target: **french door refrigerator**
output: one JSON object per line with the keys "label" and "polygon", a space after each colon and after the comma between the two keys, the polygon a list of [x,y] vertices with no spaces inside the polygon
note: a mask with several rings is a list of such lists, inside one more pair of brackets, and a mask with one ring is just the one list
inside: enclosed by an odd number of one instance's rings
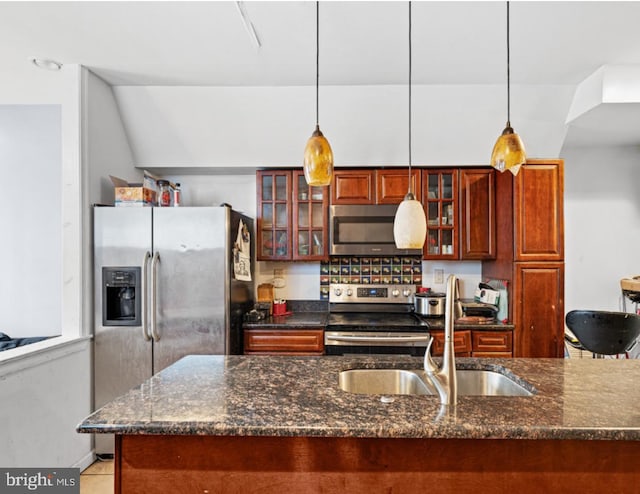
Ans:
{"label": "french door refrigerator", "polygon": [[[254,248],[253,235],[253,220],[227,207],[158,208],[134,207],[96,207],[94,211],[94,283],[95,287],[94,382],[94,406],[96,410],[187,354],[242,354],[242,316],[254,306],[253,271]],[[96,454],[109,454],[113,452],[113,436],[98,434],[96,438]]]}

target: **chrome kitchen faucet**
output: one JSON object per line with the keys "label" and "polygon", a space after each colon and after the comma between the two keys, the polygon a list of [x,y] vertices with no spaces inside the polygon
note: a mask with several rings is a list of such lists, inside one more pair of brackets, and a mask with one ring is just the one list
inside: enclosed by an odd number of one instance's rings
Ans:
{"label": "chrome kitchen faucet", "polygon": [[455,308],[459,298],[457,278],[454,274],[448,276],[446,292],[445,315],[445,337],[443,357],[441,368],[437,366],[431,357],[430,350],[433,342],[433,338],[430,340],[425,353],[424,362],[424,369],[428,378],[430,379],[437,391],[442,405],[455,406],[457,402],[457,385],[455,359],[453,336],[454,332]]}

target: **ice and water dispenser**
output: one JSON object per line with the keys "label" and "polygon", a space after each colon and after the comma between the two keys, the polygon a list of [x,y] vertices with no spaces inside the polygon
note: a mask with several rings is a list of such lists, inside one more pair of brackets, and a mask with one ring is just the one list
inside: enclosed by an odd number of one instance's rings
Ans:
{"label": "ice and water dispenser", "polygon": [[142,291],[140,267],[102,267],[102,295],[103,299],[102,312],[103,326],[141,326],[141,303]]}

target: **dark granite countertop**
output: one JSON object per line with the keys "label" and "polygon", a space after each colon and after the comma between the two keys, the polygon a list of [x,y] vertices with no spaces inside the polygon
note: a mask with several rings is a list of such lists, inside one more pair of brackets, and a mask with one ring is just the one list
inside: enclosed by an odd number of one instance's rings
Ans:
{"label": "dark granite countertop", "polygon": [[285,328],[285,329],[316,328],[323,328],[326,324],[328,316],[328,312],[293,312],[289,315],[271,316],[256,322],[244,322],[243,327],[246,329],[272,329],[276,328],[280,329]]}
{"label": "dark granite countertop", "polygon": [[[277,316],[271,316],[259,321],[253,322],[244,322],[242,326],[246,329],[286,329],[317,328],[319,327],[324,328],[327,323],[329,315],[328,312],[306,312],[293,312],[289,315]],[[460,330],[470,329],[477,330],[506,331],[510,331],[514,329],[513,324],[507,324],[499,322],[488,324],[455,323],[455,329]],[[444,317],[438,318],[427,318],[423,319],[429,324],[429,329],[440,330],[444,330]]]}
{"label": "dark granite countertop", "polygon": [[378,395],[353,394],[338,389],[338,374],[341,370],[357,368],[421,368],[422,359],[411,357],[328,357],[206,356],[188,356],[102,408],[80,423],[77,431],[88,433],[193,435],[445,438],[580,439],[640,440],[640,360],[590,359],[457,359],[458,368],[480,368],[504,370],[523,379],[537,391],[532,397],[482,397],[460,396],[453,412],[442,413],[438,397],[395,395],[392,403],[383,403]]}

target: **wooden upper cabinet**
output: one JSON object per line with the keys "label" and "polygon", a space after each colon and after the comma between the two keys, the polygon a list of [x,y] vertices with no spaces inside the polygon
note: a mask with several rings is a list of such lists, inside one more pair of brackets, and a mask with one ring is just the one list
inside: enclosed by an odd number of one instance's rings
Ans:
{"label": "wooden upper cabinet", "polygon": [[331,187],[331,205],[350,204],[375,204],[375,189],[374,170],[334,170]]}
{"label": "wooden upper cabinet", "polygon": [[328,260],[328,214],[329,192],[327,187],[309,187],[301,170],[261,170],[256,173],[257,189],[257,260],[307,261]]}
{"label": "wooden upper cabinet", "polygon": [[425,208],[427,224],[427,233],[423,253],[425,259],[455,260],[459,259],[458,194],[458,168],[422,169],[422,202]]}
{"label": "wooden upper cabinet", "polygon": [[[376,182],[376,204],[401,204],[408,191],[408,181],[409,177],[408,168],[393,169],[376,170],[375,174]],[[421,201],[421,171],[417,169],[412,169],[412,189],[415,196],[416,200]]]}
{"label": "wooden upper cabinet", "polygon": [[257,188],[257,260],[291,260],[291,207],[292,180],[291,171],[285,170],[277,170],[275,171],[258,171],[256,175]]}
{"label": "wooden upper cabinet", "polygon": [[514,179],[514,243],[515,249],[514,256],[516,261],[543,261],[563,260],[564,256],[563,192],[564,188],[563,166],[561,160],[528,160]]}
{"label": "wooden upper cabinet", "polygon": [[496,226],[495,203],[495,170],[491,168],[485,168],[471,169],[461,168],[459,172],[460,222],[460,259],[479,260],[492,259],[496,257]]}
{"label": "wooden upper cabinet", "polygon": [[328,224],[329,192],[327,187],[309,186],[302,170],[293,170],[292,233],[292,260],[323,260],[328,259]]}

